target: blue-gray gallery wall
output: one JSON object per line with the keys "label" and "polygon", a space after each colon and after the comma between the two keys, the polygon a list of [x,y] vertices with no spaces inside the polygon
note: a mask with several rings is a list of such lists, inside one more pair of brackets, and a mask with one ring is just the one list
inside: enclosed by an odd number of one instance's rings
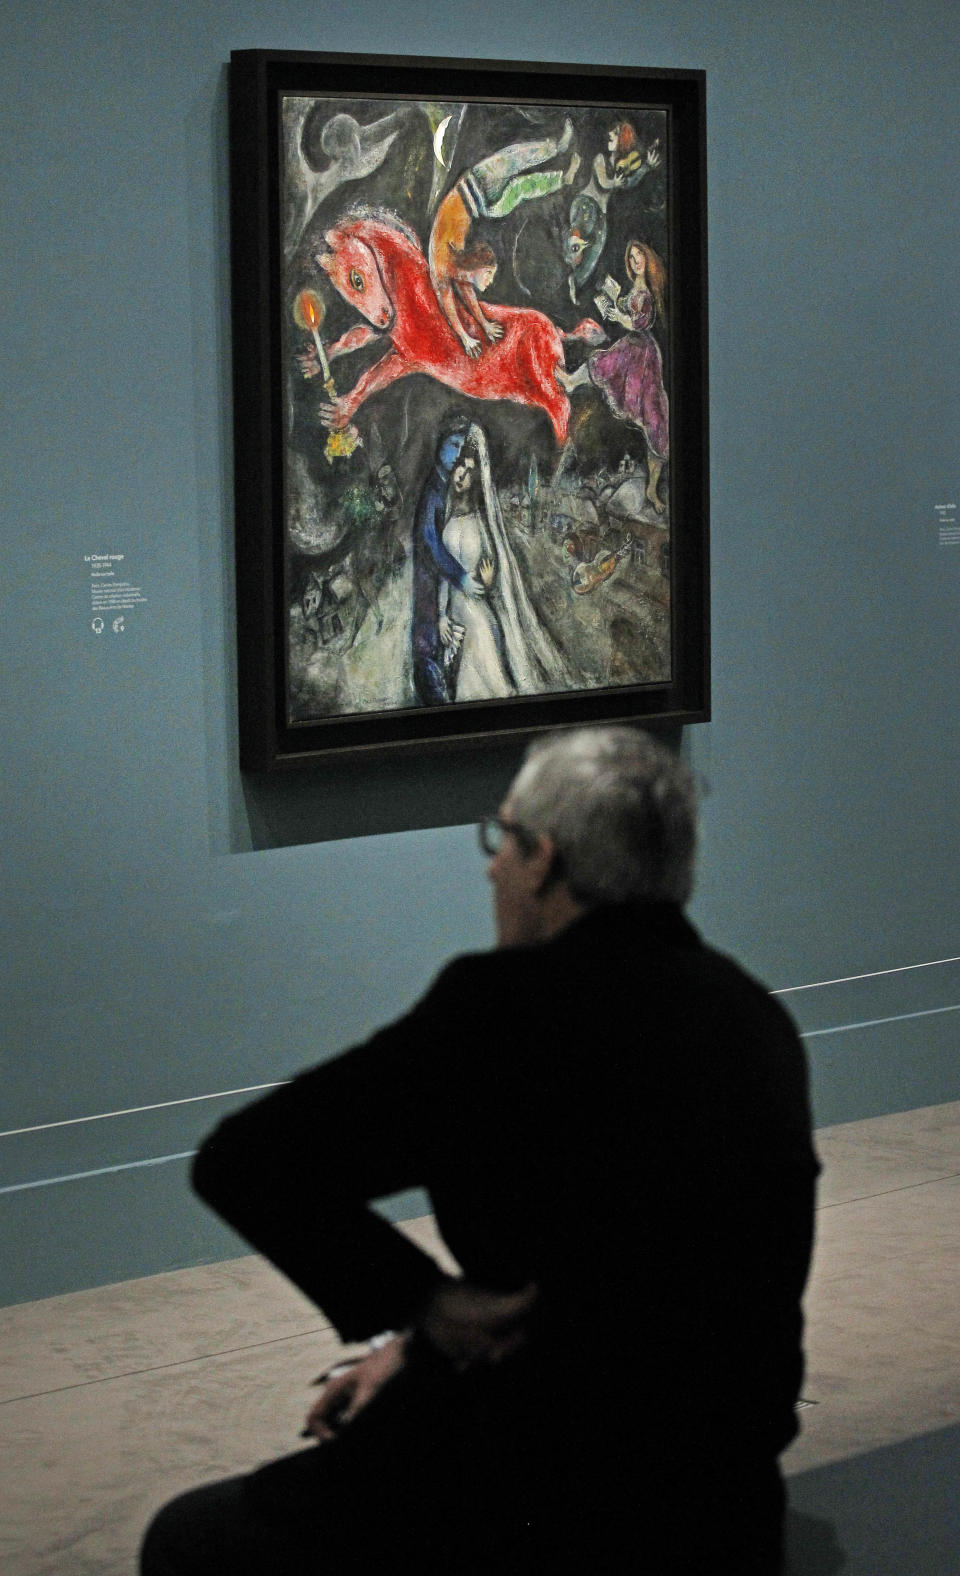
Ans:
{"label": "blue-gray gallery wall", "polygon": [[[482,7],[298,1],[36,0],[4,10],[0,53],[3,181],[0,319],[3,358],[2,1092],[0,1290],[12,1301],[224,1256],[240,1249],[187,1195],[184,1157],[236,1094],[333,1052],[411,1000],[450,951],[491,941],[482,869],[468,822],[496,801],[517,759],[516,746],[310,768],[275,781],[243,781],[235,764],[225,62],[236,47],[328,49],[705,68],[708,79],[714,719],[686,731],[682,747],[709,782],[695,920],[779,990],[808,1037],[819,1123],[960,1098],[960,932],[957,913],[958,785],[957,625],[960,547],[947,528],[958,498],[957,9],[953,0],[826,0],[490,1]],[[142,597],[120,633],[91,631],[92,555],[113,554]]]}

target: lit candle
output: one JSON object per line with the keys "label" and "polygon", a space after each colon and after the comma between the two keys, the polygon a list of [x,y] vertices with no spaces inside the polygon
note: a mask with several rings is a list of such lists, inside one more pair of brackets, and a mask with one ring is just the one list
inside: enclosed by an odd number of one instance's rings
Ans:
{"label": "lit candle", "polygon": [[314,291],[305,289],[299,293],[294,304],[294,318],[300,327],[311,332],[316,348],[326,389],[333,394],[333,382],[329,362],[319,334],[324,315],[324,308],[319,296]]}

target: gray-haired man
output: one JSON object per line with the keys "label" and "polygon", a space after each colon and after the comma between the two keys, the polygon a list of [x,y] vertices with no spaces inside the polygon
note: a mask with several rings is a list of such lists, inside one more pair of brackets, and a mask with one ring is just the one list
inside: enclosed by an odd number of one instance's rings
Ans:
{"label": "gray-haired man", "polygon": [[[690,774],[671,753],[635,729],[607,728],[553,736],[531,749],[499,812],[480,826],[494,892],[498,948],[453,961],[407,1014],[363,1045],[311,1071],[220,1125],[199,1154],[194,1177],[200,1194],[319,1305],[346,1340],[394,1330],[361,1362],[329,1381],[307,1422],[318,1445],[168,1505],[147,1535],[143,1567],[148,1576],[205,1570],[362,1572],[413,1565],[437,1576],[625,1575],[686,1576],[724,1568],[745,1576],[775,1576],[781,1561],[783,1491],[776,1457],[797,1431],[794,1410],[802,1371],[801,1300],[811,1248],[815,1175],[803,1051],[788,1017],[758,984],[702,942],[681,911],[691,890],[696,813]],[[372,1201],[417,1184],[428,1188],[439,1229],[463,1273],[453,1278],[369,1208]]]}

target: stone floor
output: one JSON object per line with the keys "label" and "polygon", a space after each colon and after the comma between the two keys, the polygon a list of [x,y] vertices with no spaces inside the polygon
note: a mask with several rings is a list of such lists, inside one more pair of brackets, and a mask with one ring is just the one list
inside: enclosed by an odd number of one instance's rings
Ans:
{"label": "stone floor", "polygon": [[[130,1576],[143,1524],[162,1501],[181,1489],[295,1448],[312,1378],[340,1351],[335,1334],[312,1307],[257,1258],[248,1258],[0,1309],[0,1566],[5,1576]],[[960,1535],[955,1473],[960,1450],[960,1342],[956,1337],[960,1270],[960,1106],[959,1102],[821,1130],[817,1141],[823,1163],[815,1266],[808,1294],[808,1366],[800,1437],[783,1459],[790,1482],[791,1569],[799,1576],[960,1576]],[[429,1219],[407,1227],[418,1240],[438,1251]]]}

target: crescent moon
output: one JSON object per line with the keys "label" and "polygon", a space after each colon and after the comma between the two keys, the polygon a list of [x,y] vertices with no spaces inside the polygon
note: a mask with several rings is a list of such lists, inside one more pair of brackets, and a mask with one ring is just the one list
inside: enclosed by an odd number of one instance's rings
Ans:
{"label": "crescent moon", "polygon": [[441,122],[437,128],[434,138],[434,147],[435,155],[439,163],[445,168],[449,168],[448,163],[443,159],[442,148],[443,142],[446,131],[452,117],[452,115],[448,115]]}

